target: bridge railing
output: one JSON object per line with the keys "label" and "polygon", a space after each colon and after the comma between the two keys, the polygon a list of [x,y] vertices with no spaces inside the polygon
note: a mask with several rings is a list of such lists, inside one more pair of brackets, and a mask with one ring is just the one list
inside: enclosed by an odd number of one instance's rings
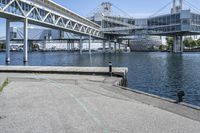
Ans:
{"label": "bridge railing", "polygon": [[72,18],[78,20],[78,21],[88,25],[92,27],[94,27],[98,29],[100,29],[100,26],[93,22],[83,17],[68,9],[67,9],[64,7],[55,3],[55,2],[47,0],[30,0],[33,1],[37,3],[41,4],[45,7],[60,13],[64,15],[68,15],[67,16]]}

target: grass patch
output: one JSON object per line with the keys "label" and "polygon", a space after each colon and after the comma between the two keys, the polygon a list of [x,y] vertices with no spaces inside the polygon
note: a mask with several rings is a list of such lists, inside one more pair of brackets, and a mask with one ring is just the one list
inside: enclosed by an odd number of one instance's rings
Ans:
{"label": "grass patch", "polygon": [[4,84],[0,85],[0,92],[2,92],[4,87],[6,87],[8,84],[9,83],[8,78],[2,83]]}

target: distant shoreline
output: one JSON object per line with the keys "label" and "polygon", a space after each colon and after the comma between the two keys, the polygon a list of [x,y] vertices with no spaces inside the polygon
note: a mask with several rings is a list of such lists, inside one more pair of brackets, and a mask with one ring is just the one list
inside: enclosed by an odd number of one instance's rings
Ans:
{"label": "distant shoreline", "polygon": [[[31,51],[28,52],[68,52],[72,53],[75,52],[79,52],[79,50],[35,50]],[[166,52],[170,53],[171,52],[166,50],[166,51],[153,50],[133,50],[130,52]],[[200,52],[200,49],[190,49],[192,50],[186,49],[188,50],[184,50],[184,52]],[[12,50],[9,52],[24,52],[22,51]],[[7,52],[4,50],[0,50],[0,52]],[[87,52],[89,50],[83,50],[83,52]],[[93,52],[95,51],[93,50],[92,50]]]}

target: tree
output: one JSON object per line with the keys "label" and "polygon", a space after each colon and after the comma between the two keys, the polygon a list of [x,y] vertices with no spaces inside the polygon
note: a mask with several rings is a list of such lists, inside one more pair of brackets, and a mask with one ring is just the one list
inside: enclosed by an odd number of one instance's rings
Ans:
{"label": "tree", "polygon": [[194,40],[190,37],[187,38],[185,38],[183,42],[183,43],[185,46],[186,47],[190,47],[190,49],[192,45],[191,44],[195,42],[191,42]]}
{"label": "tree", "polygon": [[193,39],[190,43],[190,46],[193,48],[197,46],[197,42],[194,40]]}
{"label": "tree", "polygon": [[159,48],[160,51],[163,51],[168,50],[168,46],[166,45],[160,45]]}
{"label": "tree", "polygon": [[200,39],[199,39],[195,42],[197,42],[197,46],[200,46]]}
{"label": "tree", "polygon": [[166,38],[168,49],[169,49],[173,46],[174,40],[174,38],[172,37],[168,37]]}
{"label": "tree", "polygon": [[0,50],[6,49],[5,48],[5,47],[3,43],[0,43]]}

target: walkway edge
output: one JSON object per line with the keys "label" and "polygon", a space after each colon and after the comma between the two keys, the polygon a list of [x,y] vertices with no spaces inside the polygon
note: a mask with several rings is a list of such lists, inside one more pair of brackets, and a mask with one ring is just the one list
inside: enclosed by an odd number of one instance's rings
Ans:
{"label": "walkway edge", "polygon": [[[180,115],[200,122],[200,107],[192,105],[185,103],[181,103],[179,104],[175,103],[176,101],[171,99],[162,97],[155,95],[147,93],[132,89],[115,84],[112,86],[114,86],[116,90],[114,91],[119,91],[120,93],[121,94],[128,97],[128,98],[133,99],[140,102],[144,103],[148,105],[152,105],[153,106],[161,109],[164,110]],[[122,90],[119,90],[120,88]],[[119,89],[117,89],[118,87]]]}
{"label": "walkway edge", "polygon": [[[91,74],[89,73],[98,74],[109,74],[109,67],[62,67],[50,66],[52,67],[44,66],[0,66],[0,72],[25,72],[29,73],[33,72],[50,73],[84,73],[84,74],[86,73]],[[124,67],[114,67],[113,70],[113,74],[115,74],[119,76],[123,76],[128,72],[128,68]]]}
{"label": "walkway edge", "polygon": [[[67,67],[49,66],[51,67],[47,66],[0,66],[0,72],[15,73],[37,73],[54,74],[71,74],[88,75],[97,75],[110,76],[109,67]],[[122,81],[121,85],[126,86],[127,84],[127,78],[128,68],[124,67],[113,67],[112,70],[112,76],[121,77],[123,78]]]}

